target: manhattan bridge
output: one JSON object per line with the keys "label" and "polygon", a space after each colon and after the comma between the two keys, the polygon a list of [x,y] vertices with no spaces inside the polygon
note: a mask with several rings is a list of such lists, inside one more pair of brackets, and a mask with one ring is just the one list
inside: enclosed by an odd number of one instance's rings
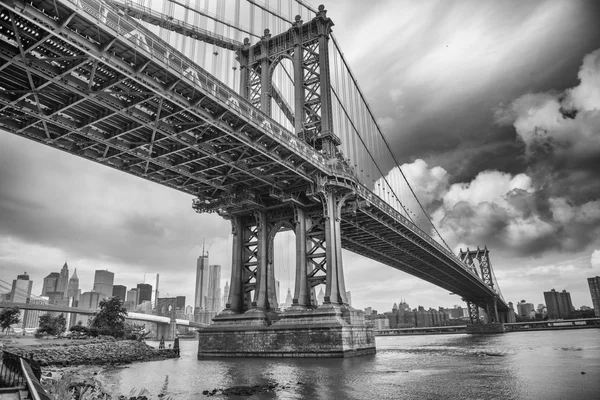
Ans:
{"label": "manhattan bridge", "polygon": [[[216,320],[212,335],[234,347],[229,331],[271,334],[303,325],[312,334],[321,324],[343,326],[344,333],[365,322],[347,303],[342,256],[343,248],[427,281],[461,297],[468,305],[471,324],[484,332],[486,326],[501,326],[511,315],[495,279],[487,248],[452,253],[435,228],[406,179],[332,32],[334,24],[323,6],[315,8],[303,1],[209,0],[0,0],[0,129],[192,195],[195,211],[215,213],[231,221],[233,239],[231,289],[226,309]],[[291,312],[277,313],[273,241],[277,231],[293,230],[296,242],[295,285]],[[315,286],[325,285],[325,303],[316,308]],[[211,356],[226,349],[214,344],[205,352]]]}

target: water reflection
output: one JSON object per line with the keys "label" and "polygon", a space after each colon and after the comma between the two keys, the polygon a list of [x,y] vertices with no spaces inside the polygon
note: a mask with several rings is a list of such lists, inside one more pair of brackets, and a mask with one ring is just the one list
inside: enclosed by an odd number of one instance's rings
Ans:
{"label": "water reflection", "polygon": [[[438,399],[568,399],[572,398],[595,399],[600,392],[600,329],[571,331],[516,332],[503,335],[483,336],[451,335],[385,337],[377,338],[378,354],[370,356],[346,359],[226,359],[196,360],[197,342],[183,341],[181,359],[134,364],[128,368],[108,372],[104,375],[115,393],[127,394],[132,387],[144,387],[156,395],[168,374],[170,392],[175,400],[208,398],[201,392],[236,386],[278,385],[273,391],[260,392],[248,398],[255,399],[399,399]],[[213,398],[243,398],[218,394]]]}

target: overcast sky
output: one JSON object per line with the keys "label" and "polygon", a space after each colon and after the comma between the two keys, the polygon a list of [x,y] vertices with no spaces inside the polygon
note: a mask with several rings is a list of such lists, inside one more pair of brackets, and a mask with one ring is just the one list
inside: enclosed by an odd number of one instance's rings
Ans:
{"label": "overcast sky", "polygon": [[[554,289],[571,291],[574,306],[592,305],[586,278],[600,274],[600,5],[595,1],[388,1],[336,1],[325,3],[335,34],[402,166],[445,240],[454,249],[486,245],[505,300],[543,303],[543,291]],[[222,284],[230,277],[230,225],[218,216],[195,214],[190,196],[0,131],[0,279],[10,281],[26,270],[34,281],[33,293],[40,295],[43,276],[59,270],[67,257],[71,273],[76,267],[82,291],[92,290],[94,269],[108,269],[115,273],[115,283],[130,287],[161,274],[161,296],[187,295],[187,304],[193,303],[196,258],[200,255],[203,237],[210,246],[210,263],[223,265]],[[460,299],[437,287],[367,259],[344,252],[346,284],[356,308],[372,306],[381,312],[390,310],[393,303],[404,299],[412,306],[438,307],[460,304]],[[282,266],[276,268],[284,297],[292,274]],[[282,247],[294,241],[287,235],[277,238]],[[285,254],[276,254],[275,261],[292,259]]]}

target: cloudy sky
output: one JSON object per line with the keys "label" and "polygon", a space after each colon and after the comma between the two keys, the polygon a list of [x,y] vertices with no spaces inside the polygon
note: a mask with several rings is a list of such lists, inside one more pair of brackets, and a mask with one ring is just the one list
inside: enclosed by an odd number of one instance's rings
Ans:
{"label": "cloudy sky", "polygon": [[[592,304],[585,278],[600,275],[600,15],[600,3],[593,1],[398,1],[351,2],[338,0],[325,3],[337,38],[402,166],[445,240],[454,249],[488,245],[493,266],[506,301],[543,303],[543,290],[570,290],[575,307]],[[210,246],[210,262],[223,265],[223,285],[230,274],[230,224],[216,216],[195,214],[191,208],[192,197],[0,131],[0,279],[10,281],[26,270],[34,281],[34,294],[40,294],[43,276],[60,269],[66,258],[72,271],[76,267],[83,291],[91,290],[94,269],[108,269],[116,273],[115,283],[132,286],[161,273],[161,295],[185,295],[192,302],[196,258],[200,255],[203,237]],[[383,312],[404,298],[413,307],[453,306],[461,300],[432,285],[349,252],[344,253],[346,284],[356,308],[371,306]],[[283,266],[276,268],[285,293],[292,274]],[[283,248],[294,239],[277,236]],[[276,261],[290,258],[284,254],[276,254]]]}

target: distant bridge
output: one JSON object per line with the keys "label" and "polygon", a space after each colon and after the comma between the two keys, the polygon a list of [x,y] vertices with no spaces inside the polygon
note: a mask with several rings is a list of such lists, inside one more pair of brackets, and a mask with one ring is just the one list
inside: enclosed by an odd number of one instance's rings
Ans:
{"label": "distant bridge", "polygon": [[[16,302],[0,302],[0,308],[6,308],[17,307],[22,310],[36,310],[48,312],[66,313],[82,315],[93,315],[98,311],[95,310],[49,304],[22,303]],[[128,312],[126,319],[134,321],[152,322],[169,325],[172,319],[168,317],[158,316],[148,314]],[[178,326],[188,326],[194,328],[201,328],[207,325],[183,319],[175,319],[175,324]]]}

